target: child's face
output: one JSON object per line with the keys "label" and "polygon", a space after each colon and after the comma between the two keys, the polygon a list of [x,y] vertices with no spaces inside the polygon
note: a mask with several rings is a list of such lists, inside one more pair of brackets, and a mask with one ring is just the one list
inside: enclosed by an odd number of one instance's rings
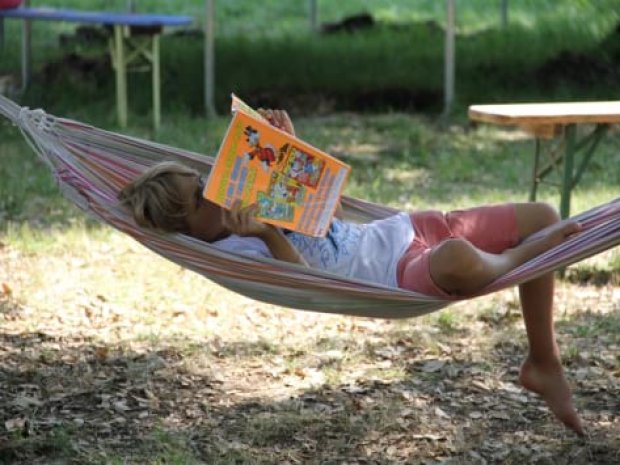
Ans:
{"label": "child's face", "polygon": [[222,219],[224,212],[223,208],[203,198],[202,193],[204,186],[200,179],[192,176],[178,176],[179,187],[183,196],[187,199],[188,209],[187,221],[189,229],[188,233],[193,237],[209,242],[223,239],[230,235],[230,232],[223,226]]}

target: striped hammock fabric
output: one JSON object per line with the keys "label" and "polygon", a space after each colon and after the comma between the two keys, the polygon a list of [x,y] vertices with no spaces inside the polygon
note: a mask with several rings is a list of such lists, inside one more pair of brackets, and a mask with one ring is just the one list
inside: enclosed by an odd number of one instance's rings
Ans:
{"label": "striped hammock fabric", "polygon": [[[219,250],[209,244],[181,234],[164,234],[139,228],[128,213],[117,204],[117,193],[126,183],[150,166],[164,160],[175,160],[207,173],[214,158],[196,153],[107,131],[72,120],[54,117],[41,110],[30,110],[0,96],[0,112],[18,127],[37,154],[49,167],[66,197],[88,213],[129,235],[154,252],[202,275],[226,288],[254,299],[297,309],[380,318],[406,318],[422,315],[442,308],[459,299],[446,300],[348,278],[280,261],[246,256]],[[486,287],[479,295],[486,294],[525,282],[556,269],[561,268],[616,246],[620,243],[620,197],[574,217],[583,224],[583,232],[509,272]],[[367,221],[392,215],[396,209],[344,196],[343,205],[347,218],[354,221]]]}

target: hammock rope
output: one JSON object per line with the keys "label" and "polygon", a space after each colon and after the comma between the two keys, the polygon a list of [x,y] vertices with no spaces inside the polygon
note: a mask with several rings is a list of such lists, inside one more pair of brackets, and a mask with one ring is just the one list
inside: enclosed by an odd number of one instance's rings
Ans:
{"label": "hammock rope", "polygon": [[[165,234],[138,227],[127,211],[118,205],[117,194],[124,185],[150,166],[164,160],[175,160],[207,173],[215,159],[205,155],[100,129],[77,121],[52,116],[39,109],[31,110],[0,96],[0,113],[18,127],[31,147],[50,169],[65,196],[87,213],[129,235],[152,251],[233,291],[257,300],[297,309],[379,318],[408,318],[436,311],[461,298],[446,300],[409,291],[346,278],[329,273],[277,260],[252,257],[220,250],[209,244],[182,234]],[[573,217],[584,225],[582,232],[507,273],[486,287],[476,296],[487,294],[525,282],[552,271],[569,265],[616,246],[620,243],[620,196],[614,200]],[[365,221],[387,217],[399,210],[343,195],[343,206],[348,220]]]}

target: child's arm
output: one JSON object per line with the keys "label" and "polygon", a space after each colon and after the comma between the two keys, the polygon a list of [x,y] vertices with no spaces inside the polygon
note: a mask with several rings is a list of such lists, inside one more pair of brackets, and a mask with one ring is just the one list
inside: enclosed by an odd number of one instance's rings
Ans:
{"label": "child's arm", "polygon": [[293,246],[280,229],[272,225],[260,222],[255,217],[257,209],[257,205],[251,205],[244,208],[240,208],[240,202],[237,202],[231,210],[222,209],[222,224],[232,233],[241,236],[254,236],[263,240],[269,249],[273,257],[279,260],[300,264],[308,266],[305,260],[298,250]]}
{"label": "child's arm", "polygon": [[271,225],[267,225],[268,227],[263,233],[257,236],[265,242],[273,257],[279,260],[300,264],[308,267],[308,265],[305,259],[286,237],[282,230]]}
{"label": "child's arm", "polygon": [[294,126],[290,117],[286,110],[276,110],[259,108],[257,111],[273,126],[295,136],[295,131]]}

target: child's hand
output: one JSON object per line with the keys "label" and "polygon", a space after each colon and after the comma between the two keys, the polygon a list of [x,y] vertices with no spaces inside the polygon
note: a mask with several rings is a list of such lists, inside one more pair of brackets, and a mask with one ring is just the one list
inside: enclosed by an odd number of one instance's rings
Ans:
{"label": "child's hand", "polygon": [[293,123],[288,114],[285,110],[276,110],[259,108],[258,110],[259,114],[268,120],[270,124],[292,135],[295,135],[295,131]]}
{"label": "child's hand", "polygon": [[236,201],[231,210],[222,209],[222,224],[232,233],[241,236],[254,236],[261,237],[269,232],[274,226],[258,221],[255,216],[259,207],[255,204],[241,208],[241,201]]}

